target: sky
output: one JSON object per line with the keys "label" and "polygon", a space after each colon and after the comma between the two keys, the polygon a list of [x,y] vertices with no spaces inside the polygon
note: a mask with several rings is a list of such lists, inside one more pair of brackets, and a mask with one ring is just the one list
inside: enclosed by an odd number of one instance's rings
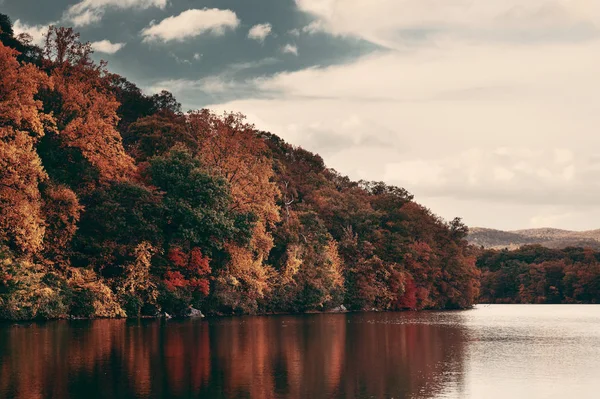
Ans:
{"label": "sky", "polygon": [[173,92],[186,109],[206,108],[244,113],[258,129],[273,132],[291,143],[322,155],[327,165],[354,179],[376,180],[403,187],[415,195],[415,199],[447,220],[459,215],[470,226],[506,229],[549,227],[579,230],[600,229],[600,0],[97,0],[0,0],[0,12],[10,15],[17,32],[28,32],[38,41],[49,24],[72,26],[96,49],[95,57],[107,60],[111,71],[124,75],[149,94],[165,89]]}

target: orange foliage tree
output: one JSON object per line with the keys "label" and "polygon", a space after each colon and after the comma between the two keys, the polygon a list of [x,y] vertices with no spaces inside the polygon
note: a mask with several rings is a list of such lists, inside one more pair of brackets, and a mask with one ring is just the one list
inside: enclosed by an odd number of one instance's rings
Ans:
{"label": "orange foliage tree", "polygon": [[20,65],[16,58],[18,53],[0,43],[0,128],[0,242],[6,243],[13,249],[26,254],[34,253],[42,249],[44,225],[41,209],[42,203],[38,187],[47,177],[35,148],[37,143],[44,134],[45,128],[52,129],[52,118],[41,111],[42,105],[35,97],[40,87],[51,87],[48,78],[31,64]]}
{"label": "orange foliage tree", "polygon": [[197,153],[204,164],[213,172],[221,176],[229,183],[233,200],[231,209],[237,212],[252,213],[259,219],[255,225],[249,248],[230,243],[227,247],[230,257],[230,261],[226,269],[217,279],[219,297],[226,306],[253,311],[269,289],[269,280],[273,274],[271,268],[264,263],[273,247],[273,239],[269,231],[280,218],[276,201],[280,194],[276,184],[272,181],[274,174],[271,161],[267,156],[267,147],[257,133],[253,125],[247,124],[241,114],[226,114],[219,116],[207,110],[203,110],[187,114],[189,127],[197,143]]}
{"label": "orange foliage tree", "polygon": [[84,162],[92,166],[100,179],[123,179],[131,176],[135,169],[133,161],[125,152],[120,135],[116,128],[119,120],[117,113],[119,105],[110,88],[110,76],[107,72],[105,63],[96,64],[90,58],[92,51],[90,43],[81,43],[78,33],[69,28],[59,28],[51,27],[46,37],[44,53],[44,69],[50,74],[54,88],[45,93],[44,100],[54,115],[58,129],[46,139],[51,140],[57,148],[58,154],[45,154],[48,161],[53,160],[56,168],[64,165],[65,159],[71,163]]}

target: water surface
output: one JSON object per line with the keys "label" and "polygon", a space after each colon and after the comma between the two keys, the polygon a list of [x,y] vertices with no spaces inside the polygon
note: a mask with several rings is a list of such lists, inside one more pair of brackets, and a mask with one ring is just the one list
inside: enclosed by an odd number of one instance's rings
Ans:
{"label": "water surface", "polygon": [[350,398],[528,398],[598,398],[600,394],[600,305],[479,305],[473,310],[450,312],[363,313],[223,318],[204,320],[141,320],[58,321],[45,323],[0,323],[0,398]]}

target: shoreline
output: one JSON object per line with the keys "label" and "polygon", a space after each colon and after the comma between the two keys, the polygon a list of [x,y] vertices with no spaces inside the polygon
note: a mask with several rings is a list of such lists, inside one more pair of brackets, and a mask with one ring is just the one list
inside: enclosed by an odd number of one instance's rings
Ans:
{"label": "shoreline", "polygon": [[313,310],[302,312],[274,312],[250,314],[209,314],[201,316],[177,316],[167,317],[163,314],[156,316],[124,317],[97,317],[93,318],[77,317],[71,317],[48,319],[34,319],[22,320],[0,319],[0,324],[41,323],[59,321],[76,321],[115,320],[170,320],[177,321],[195,319],[201,320],[206,319],[233,318],[263,316],[301,316],[308,315],[331,314],[369,313],[408,313],[451,312],[462,311],[474,309],[473,307],[464,309],[446,309],[398,310],[370,310],[318,311]]}

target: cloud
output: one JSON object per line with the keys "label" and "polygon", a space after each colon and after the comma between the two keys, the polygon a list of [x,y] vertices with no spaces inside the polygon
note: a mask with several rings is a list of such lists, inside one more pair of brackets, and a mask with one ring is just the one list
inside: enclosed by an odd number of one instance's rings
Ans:
{"label": "cloud", "polygon": [[189,59],[180,57],[176,54],[173,52],[168,52],[169,56],[173,58],[177,64],[181,64],[190,66],[191,64],[192,66],[192,61]]}
{"label": "cloud", "polygon": [[272,27],[270,23],[265,23],[263,24],[259,24],[255,25],[249,30],[248,34],[248,38],[258,41],[262,43],[265,39],[271,32],[272,31]]}
{"label": "cloud", "polygon": [[125,43],[113,43],[108,40],[102,40],[100,41],[92,42],[91,45],[94,51],[109,54],[114,54],[125,46]]}
{"label": "cloud", "polygon": [[[173,79],[158,81],[151,85],[148,90],[154,93],[164,90],[168,90],[181,100],[192,99],[199,91],[211,95],[223,95],[229,93],[234,93],[247,95],[258,92],[261,79],[241,80],[236,77],[239,72],[250,70],[277,63],[279,60],[275,58],[269,57],[255,61],[235,63],[226,66],[220,74],[199,79]],[[193,108],[197,108],[201,105],[189,104]]]}
{"label": "cloud", "polygon": [[320,20],[316,20],[303,27],[302,30],[303,33],[312,34],[325,31],[325,28],[322,21]]}
{"label": "cloud", "polygon": [[598,36],[598,22],[600,18],[600,3],[586,0],[558,0],[554,1],[538,0],[491,0],[474,2],[470,0],[378,0],[372,5],[365,7],[362,0],[295,0],[298,9],[316,18],[314,25],[334,35],[353,36],[390,48],[404,48],[416,39],[432,40],[438,37],[449,36],[474,40],[483,40],[487,38],[498,40],[520,41],[527,40],[579,40]]}
{"label": "cloud", "polygon": [[193,57],[195,61],[196,60],[200,60],[202,56],[202,54],[198,53],[194,53]]}
{"label": "cloud", "polygon": [[223,72],[223,74],[228,74],[226,75],[234,74],[238,72],[250,69],[254,69],[278,63],[280,61],[276,58],[272,57],[268,57],[266,58],[253,61],[245,62],[234,63],[227,66]]}
{"label": "cloud", "polygon": [[231,10],[211,9],[203,8],[205,9],[191,9],[183,12],[176,16],[169,17],[156,24],[151,24],[140,32],[144,38],[143,41],[147,42],[156,41],[160,42],[181,41],[207,33],[217,36],[224,34],[227,29],[234,29],[238,26],[240,22],[235,13]]}
{"label": "cloud", "polygon": [[45,25],[29,25],[20,21],[18,18],[14,23],[13,28],[15,35],[23,34],[27,34],[31,36],[34,44],[39,46],[43,46],[45,42],[45,36],[48,32],[49,26],[55,24],[55,22]]}
{"label": "cloud", "polygon": [[292,54],[297,56],[298,54],[298,49],[296,45],[287,43],[281,50],[283,54]]}
{"label": "cloud", "polygon": [[78,3],[71,6],[64,13],[63,18],[72,23],[77,27],[88,25],[100,21],[107,9],[140,9],[157,8],[164,9],[169,0],[83,0]]}
{"label": "cloud", "polygon": [[288,34],[295,37],[299,37],[302,33],[310,35],[326,31],[323,21],[317,19],[308,24],[301,28],[295,28],[288,31]]}
{"label": "cloud", "polygon": [[203,108],[202,103],[197,102],[199,96],[207,97],[217,101],[228,97],[228,93],[232,91],[248,94],[257,90],[252,82],[241,82],[232,77],[223,75],[221,76],[214,76],[198,79],[174,79],[158,81],[144,89],[150,93],[157,93],[163,90],[166,90],[173,93],[179,101],[183,103],[185,108],[190,109],[198,109]]}
{"label": "cloud", "polygon": [[583,157],[566,163],[562,160],[552,159],[555,152],[571,152],[566,149],[549,149],[533,150],[529,148],[511,147],[503,147],[494,149],[473,148],[442,158],[433,159],[427,158],[394,162],[386,165],[385,181],[402,182],[423,195],[434,197],[444,196],[462,200],[477,199],[493,202],[563,206],[577,204],[581,206],[595,206],[600,200],[600,182],[589,178],[598,172],[598,164],[588,157]]}

